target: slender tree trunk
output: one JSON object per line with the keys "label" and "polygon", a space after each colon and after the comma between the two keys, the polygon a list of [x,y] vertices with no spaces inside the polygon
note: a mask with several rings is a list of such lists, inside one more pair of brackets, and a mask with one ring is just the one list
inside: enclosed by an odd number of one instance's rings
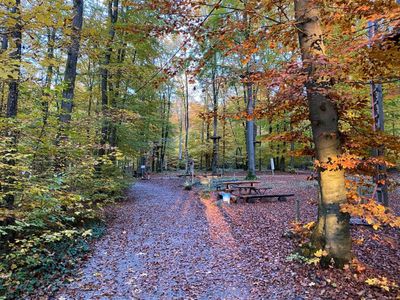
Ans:
{"label": "slender tree trunk", "polygon": [[[115,89],[113,93],[109,93],[112,95],[111,104],[112,108],[117,108],[118,106],[117,104],[120,97],[120,89],[122,77],[122,72],[120,67],[119,67],[116,73],[115,80]],[[110,132],[109,143],[113,149],[117,146],[118,139],[117,141],[118,134],[117,136],[117,129],[120,124],[121,126],[121,121],[117,121],[119,122],[116,125],[114,122],[110,122],[111,131]],[[126,54],[125,45],[124,47],[118,50],[117,61],[118,65],[120,66],[124,63]],[[115,160],[114,155],[113,158]]]}
{"label": "slender tree trunk", "polygon": [[73,108],[73,102],[75,86],[75,81],[77,73],[77,64],[79,55],[80,45],[80,39],[83,22],[83,0],[73,0],[73,13],[72,30],[71,43],[68,49],[67,59],[64,77],[65,87],[63,90],[62,95],[61,108],[60,121],[64,123],[69,123],[71,119],[71,115]]}
{"label": "slender tree trunk", "polygon": [[[376,83],[371,80],[371,102],[373,122],[373,130],[377,132],[384,132],[384,120],[383,97],[383,91],[382,84]],[[377,191],[377,201],[381,203],[386,206],[389,206],[389,201],[387,185],[382,182],[385,182],[387,178],[387,171],[385,166],[379,165],[377,168],[377,175],[374,176],[374,180],[376,183],[378,188]],[[368,22],[369,30],[369,38],[372,39],[376,33],[378,29],[377,22]],[[379,156],[384,156],[385,150],[384,146],[373,149],[373,155],[378,157]]]}
{"label": "slender tree trunk", "polygon": [[[203,148],[204,146],[205,128],[205,118],[202,119],[201,130],[201,146],[200,161],[200,167],[199,165],[200,170],[203,170],[203,160],[204,152]],[[205,103],[204,112],[205,114],[207,111],[206,100],[207,102],[206,97],[204,103]]]}
{"label": "slender tree trunk", "polygon": [[[39,136],[39,140],[41,139],[45,132],[46,127],[48,122],[49,112],[49,102],[51,95],[50,91],[53,78],[53,74],[54,72],[52,63],[47,67],[45,83],[43,89],[43,97],[41,105],[42,105],[42,126],[41,131]],[[47,51],[47,58],[51,61],[54,57],[54,47],[56,32],[55,28],[49,28],[47,35],[48,40]]]}
{"label": "slender tree trunk", "polygon": [[[259,141],[259,172],[263,171],[262,170],[262,143],[263,142]],[[259,133],[261,137],[262,135],[262,128],[261,123],[259,127]]]}
{"label": "slender tree trunk", "polygon": [[226,164],[226,102],[224,97],[223,102],[223,117],[222,126],[223,124],[222,133],[222,165],[223,173],[225,172]]}
{"label": "slender tree trunk", "polygon": [[15,0],[15,4],[11,10],[11,18],[15,19],[15,24],[12,30],[11,35],[14,45],[15,49],[10,53],[10,58],[15,61],[15,67],[13,71],[15,75],[9,82],[9,89],[7,103],[7,109],[6,116],[10,118],[16,117],[18,108],[19,87],[20,75],[20,66],[22,50],[22,31],[20,5],[20,0]]}
{"label": "slender tree trunk", "polygon": [[183,103],[180,103],[178,114],[179,116],[179,142],[178,157],[179,163],[178,161],[178,166],[180,169],[180,165],[182,160],[183,154],[182,156],[183,149],[182,151],[183,139],[183,108],[182,110]]}
{"label": "slender tree trunk", "polygon": [[88,73],[89,79],[88,90],[89,94],[88,109],[87,114],[88,112],[88,116],[91,116],[92,111],[93,99],[93,95],[94,77],[94,72],[92,72],[92,69],[93,67],[90,60],[89,59],[88,68]]}
{"label": "slender tree trunk", "polygon": [[185,124],[185,168],[186,174],[189,174],[189,151],[188,147],[189,133],[189,86],[187,72],[185,72]]}
{"label": "slender tree trunk", "polygon": [[[294,168],[294,158],[293,154],[292,154],[295,149],[295,144],[293,140],[290,143],[290,149],[291,153],[290,158],[290,166],[293,170]],[[290,120],[289,129],[291,133],[293,129],[292,127],[292,123]]]}
{"label": "slender tree trunk", "polygon": [[172,87],[168,86],[167,89],[166,102],[167,100],[166,107],[165,125],[164,134],[162,140],[162,144],[161,153],[160,157],[161,171],[165,169],[165,160],[168,143],[169,131],[170,113],[171,105]]}
{"label": "slender tree trunk", "polygon": [[[6,104],[5,99],[6,89],[6,85],[5,81],[2,80],[0,84],[1,84],[1,88],[0,105],[0,116],[1,116],[4,114],[2,113],[6,111]],[[3,53],[8,47],[8,36],[6,32],[7,31],[7,27],[3,27],[5,28],[2,28],[1,40],[1,44],[0,53]]]}
{"label": "slender tree trunk", "polygon": [[207,172],[209,170],[211,165],[210,162],[209,141],[210,143],[210,119],[208,115],[209,113],[209,99],[207,93],[206,95],[205,102],[206,120],[206,130],[205,128],[206,136],[206,144],[207,148],[205,152],[205,168]]}
{"label": "slender tree trunk", "polygon": [[101,94],[103,118],[103,122],[101,132],[99,155],[101,156],[106,153],[106,146],[107,142],[110,142],[113,129],[112,123],[108,119],[107,113],[109,109],[109,91],[112,87],[109,82],[109,71],[108,69],[111,61],[112,51],[112,47],[115,35],[115,25],[118,19],[118,8],[119,0],[108,0],[108,15],[110,24],[109,29],[108,38],[106,46],[106,51],[103,64],[100,71],[101,75]]}
{"label": "slender tree trunk", "polygon": [[157,162],[157,171],[160,172],[162,171],[162,163],[164,147],[165,135],[166,125],[166,121],[167,97],[165,93],[164,92],[161,96],[160,119],[161,117],[161,128],[160,147],[161,145],[160,152],[160,156]]}
{"label": "slender tree trunk", "polygon": [[[73,0],[73,13],[72,28],[71,43],[68,48],[67,58],[64,76],[64,83],[65,85],[62,92],[62,99],[61,101],[59,119],[60,122],[55,143],[59,147],[61,140],[66,140],[65,129],[68,127],[71,120],[71,116],[73,109],[73,103],[77,70],[77,65],[80,47],[80,40],[83,22],[83,8],[84,4],[83,0]],[[56,155],[55,164],[55,171],[57,172],[62,171],[66,164],[66,156],[62,152],[65,150],[61,148]]]}
{"label": "slender tree trunk", "polygon": [[[295,13],[297,22],[299,41],[301,49],[303,63],[309,73],[309,79],[306,84],[308,103],[314,143],[315,145],[316,157],[320,162],[325,163],[331,158],[337,158],[341,153],[341,146],[338,125],[338,113],[335,104],[323,93],[318,90],[322,88],[329,88],[328,84],[324,84],[320,78],[315,78],[315,70],[318,66],[314,64],[315,56],[324,55],[324,46],[322,38],[322,32],[317,9],[311,0],[295,0]],[[325,261],[333,260],[337,266],[342,266],[351,259],[351,241],[349,223],[349,216],[340,211],[340,205],[346,202],[345,174],[343,170],[323,170],[319,170],[321,201],[317,228],[323,227],[323,232],[314,238],[313,243],[316,248],[326,250],[328,254]]]}
{"label": "slender tree trunk", "polygon": [[217,67],[217,63],[216,54],[214,54],[214,64],[212,68],[212,85],[213,107],[213,141],[212,168],[212,174],[215,175],[217,174],[218,164],[218,146],[219,142],[218,131],[218,88],[216,80]]}
{"label": "slender tree trunk", "polygon": [[255,157],[255,149],[254,130],[253,101],[253,89],[251,82],[246,83],[247,91],[247,106],[246,135],[247,154],[248,158],[248,173],[247,178],[256,178]]}
{"label": "slender tree trunk", "polygon": [[[14,66],[14,71],[13,69],[14,77],[9,81],[8,88],[8,92],[6,116],[8,118],[16,118],[18,109],[19,86],[21,70],[20,69],[22,50],[22,36],[21,13],[21,7],[20,0],[15,0],[15,3],[10,12],[10,18],[14,19],[15,24],[14,27],[10,28],[14,49],[10,54],[10,58]],[[2,187],[3,199],[8,209],[13,209],[15,201],[15,193],[16,173],[13,169],[16,163],[15,156],[17,153],[17,133],[14,128],[10,128],[5,135],[9,138],[7,142],[8,146],[8,158],[3,162],[11,167],[6,172],[4,181],[5,183],[4,187]],[[5,50],[7,41],[3,36],[2,50]]]}

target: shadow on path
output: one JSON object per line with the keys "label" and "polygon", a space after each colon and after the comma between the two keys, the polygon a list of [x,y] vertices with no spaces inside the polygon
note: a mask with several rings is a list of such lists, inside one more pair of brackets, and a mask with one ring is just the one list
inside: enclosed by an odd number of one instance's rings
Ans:
{"label": "shadow on path", "polygon": [[207,200],[202,200],[193,192],[183,191],[180,180],[168,179],[170,180],[154,179],[154,180],[138,182],[130,191],[131,199],[114,209],[116,217],[109,226],[107,235],[97,242],[92,256],[82,268],[76,281],[63,288],[55,299],[231,299],[249,299],[251,292],[251,287],[244,273],[240,250],[219,208]]}

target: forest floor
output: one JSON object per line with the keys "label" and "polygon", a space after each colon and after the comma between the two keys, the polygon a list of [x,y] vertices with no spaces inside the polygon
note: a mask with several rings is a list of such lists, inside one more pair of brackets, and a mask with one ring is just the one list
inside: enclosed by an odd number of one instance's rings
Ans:
{"label": "forest floor", "polygon": [[[293,240],[283,236],[294,219],[294,198],[284,202],[264,202],[249,204],[236,204],[217,206],[214,198],[204,199],[198,189],[183,191],[183,180],[173,176],[159,176],[147,181],[139,181],[130,189],[128,200],[111,208],[109,213],[111,217],[106,235],[95,244],[93,251],[71,282],[49,299],[249,299],[393,299],[400,296],[399,289],[390,287],[389,292],[381,288],[369,286],[364,282],[368,278],[383,276],[400,284],[400,268],[399,231],[388,228],[375,232],[370,227],[357,226],[352,229],[352,234],[359,239],[364,237],[365,243],[354,246],[354,252],[367,269],[358,271],[327,269],[286,260],[296,247]],[[301,201],[301,218],[304,222],[315,220],[317,206],[309,199],[317,197],[315,184],[306,180],[306,175],[279,174],[274,176],[264,175],[260,178],[277,191],[293,191]],[[399,213],[400,201],[399,193],[395,192],[392,201],[394,209]]]}

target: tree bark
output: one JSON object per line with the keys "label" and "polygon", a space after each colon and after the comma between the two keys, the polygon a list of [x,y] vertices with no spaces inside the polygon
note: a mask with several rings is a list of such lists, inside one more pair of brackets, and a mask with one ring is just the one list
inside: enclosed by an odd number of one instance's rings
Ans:
{"label": "tree bark", "polygon": [[182,154],[183,134],[183,108],[182,110],[183,103],[180,103],[180,105],[178,109],[179,121],[179,137],[178,156],[178,160],[179,160],[177,168],[180,168],[180,166],[182,159]]}
{"label": "tree bark", "polygon": [[189,133],[189,86],[187,72],[185,72],[185,102],[184,100],[185,106],[184,104],[185,110],[185,123],[184,121],[185,129],[185,151],[184,149],[185,157],[185,173],[188,174],[189,172],[189,151],[188,147]]}
{"label": "tree bark", "polygon": [[[304,66],[308,72],[309,78],[306,85],[310,121],[312,128],[313,140],[315,145],[316,157],[320,162],[326,163],[329,158],[333,159],[341,155],[341,145],[338,126],[338,112],[336,106],[325,93],[321,93],[319,89],[329,89],[329,85],[315,76],[315,70],[318,66],[314,62],[316,56],[324,55],[324,44],[322,38],[322,29],[319,20],[318,9],[308,0],[295,0],[295,12],[298,29],[298,35]],[[317,229],[322,225],[324,229],[322,236],[315,237],[314,244],[319,250],[321,246],[329,253],[324,261],[334,260],[336,266],[341,267],[351,259],[351,241],[349,223],[349,216],[340,211],[340,205],[346,203],[345,175],[343,170],[328,170],[320,169],[319,173],[321,200]]]}
{"label": "tree bark", "polygon": [[[49,99],[51,95],[50,92],[53,75],[54,72],[52,63],[47,67],[45,83],[43,89],[42,110],[43,115],[42,118],[42,122],[43,122],[39,138],[39,141],[44,134],[47,125],[49,113]],[[47,58],[50,60],[54,58],[54,47],[56,32],[55,28],[49,28],[47,35],[48,40],[47,51]]]}
{"label": "tree bark", "polygon": [[9,82],[9,89],[7,103],[7,108],[6,117],[11,118],[16,117],[18,108],[19,87],[20,75],[20,66],[22,50],[22,31],[20,5],[20,0],[15,0],[15,5],[12,7],[10,16],[15,19],[15,25],[12,29],[11,36],[14,43],[15,50],[10,53],[10,58],[15,61],[15,68],[13,71],[15,74],[13,78]]}
{"label": "tree bark", "polygon": [[217,174],[218,164],[218,147],[219,143],[218,130],[218,91],[219,89],[218,84],[216,80],[217,72],[217,63],[216,54],[214,54],[214,62],[212,68],[212,85],[213,107],[213,140],[212,167],[212,174],[215,175]]}
{"label": "tree bark", "polygon": [[[0,106],[0,116],[3,115],[3,110],[4,112],[5,115],[6,107],[6,103],[5,99],[6,89],[5,90],[6,83],[3,79],[1,82],[1,87]],[[7,27],[3,27],[5,28],[2,28],[1,40],[1,44],[0,53],[3,53],[8,47],[8,42]]]}
{"label": "tree bark", "polygon": [[[15,0],[15,4],[10,11],[10,18],[16,19],[14,27],[10,28],[11,32],[11,36],[14,44],[14,49],[10,54],[10,58],[13,64],[14,64],[13,77],[9,82],[8,87],[8,93],[6,115],[7,118],[16,118],[18,109],[19,86],[21,70],[20,69],[22,50],[22,41],[21,8],[20,0]],[[8,154],[8,158],[3,162],[11,167],[6,172],[4,181],[6,183],[4,188],[2,188],[4,194],[3,199],[8,209],[14,208],[15,198],[15,186],[16,180],[15,178],[17,174],[13,169],[16,163],[15,155],[17,154],[17,131],[13,128],[9,128],[6,133],[6,135],[9,139],[7,142]],[[5,50],[7,45],[8,40],[3,37],[2,50]]]}
{"label": "tree bark", "polygon": [[110,64],[111,60],[112,52],[112,46],[115,36],[115,25],[118,19],[118,8],[119,0],[108,0],[108,15],[110,24],[106,49],[104,60],[103,64],[100,71],[101,75],[101,98],[103,117],[103,122],[101,132],[100,146],[99,153],[100,156],[106,154],[106,146],[107,142],[113,143],[114,126],[107,118],[106,114],[109,109],[109,89],[113,89],[109,83],[109,73],[108,68]]}
{"label": "tree bark", "polygon": [[80,39],[83,22],[83,0],[73,0],[73,14],[71,43],[68,48],[68,52],[64,77],[65,88],[63,90],[62,95],[61,108],[60,121],[64,123],[69,123],[71,119],[71,115],[73,108],[73,102],[75,86],[75,82],[77,73],[77,63],[79,55],[80,45]]}
{"label": "tree bark", "polygon": [[165,164],[166,160],[165,160],[168,143],[169,131],[169,126],[170,116],[171,104],[172,88],[171,86],[167,86],[167,90],[166,101],[167,101],[166,106],[166,110],[164,120],[165,122],[162,139],[162,144],[160,158],[161,171],[165,170]]}
{"label": "tree bark", "polygon": [[[384,132],[384,120],[383,97],[383,88],[381,83],[375,83],[372,79],[370,84],[371,92],[371,102],[373,122],[373,130],[379,132]],[[374,181],[375,181],[378,188],[377,191],[377,201],[381,203],[386,206],[389,206],[389,202],[388,189],[386,184],[381,182],[386,181],[387,177],[386,173],[387,173],[386,167],[380,164],[377,168],[377,173],[374,177]],[[369,39],[372,39],[378,30],[377,22],[368,22],[369,30]],[[384,146],[373,148],[373,155],[377,157],[384,156],[385,152]]]}
{"label": "tree bark", "polygon": [[[253,101],[253,87],[251,82],[246,83],[247,91],[247,108],[246,131],[246,141],[248,161],[248,173],[247,177],[250,179],[256,177],[255,156],[255,151],[254,128],[254,123],[253,108],[254,110]],[[246,80],[250,80],[249,78]]]}
{"label": "tree bark", "polygon": [[223,110],[222,129],[222,168],[223,174],[225,173],[226,163],[226,101],[224,97],[223,102]]}

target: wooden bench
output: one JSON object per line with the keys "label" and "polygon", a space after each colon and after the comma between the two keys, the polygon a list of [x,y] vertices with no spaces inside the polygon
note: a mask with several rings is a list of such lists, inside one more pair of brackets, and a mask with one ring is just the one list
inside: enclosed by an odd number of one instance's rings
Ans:
{"label": "wooden bench", "polygon": [[287,199],[287,197],[291,197],[295,195],[294,194],[290,194],[288,193],[286,194],[265,194],[247,195],[241,195],[240,198],[244,200],[246,202],[254,202],[255,199],[270,198],[278,198],[278,201],[286,201]]}

